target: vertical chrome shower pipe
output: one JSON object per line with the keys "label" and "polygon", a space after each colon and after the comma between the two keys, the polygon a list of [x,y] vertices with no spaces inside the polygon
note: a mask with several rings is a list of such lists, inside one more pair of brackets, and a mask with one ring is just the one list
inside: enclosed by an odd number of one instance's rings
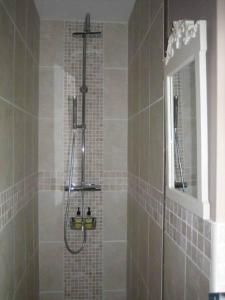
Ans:
{"label": "vertical chrome shower pipe", "polygon": [[[81,185],[84,186],[85,184],[85,141],[86,121],[86,94],[88,90],[86,83],[86,68],[87,56],[86,58],[87,52],[87,37],[86,33],[90,32],[89,25],[90,21],[90,17],[91,16],[87,15],[85,21],[84,27],[83,42],[83,52],[82,81],[82,86],[80,90],[82,94],[82,148],[81,169]],[[81,191],[82,200],[82,204],[81,208],[82,212],[82,219],[84,216],[84,191]]]}
{"label": "vertical chrome shower pipe", "polygon": [[86,83],[86,45],[87,41],[86,38],[86,34],[83,38],[83,75],[82,86],[80,89],[80,90],[82,94],[82,151],[81,170],[81,182],[83,186],[85,183],[85,139],[86,121],[86,116],[85,112],[86,108],[86,94],[87,90]]}

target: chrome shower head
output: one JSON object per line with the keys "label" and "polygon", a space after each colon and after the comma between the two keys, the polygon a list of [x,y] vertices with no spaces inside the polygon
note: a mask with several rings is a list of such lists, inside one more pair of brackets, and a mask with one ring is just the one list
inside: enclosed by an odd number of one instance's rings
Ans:
{"label": "chrome shower head", "polygon": [[90,18],[90,14],[88,14],[90,13],[86,14],[84,25],[84,31],[82,32],[75,32],[72,34],[74,38],[75,37],[80,37],[87,38],[85,37],[94,38],[98,38],[102,37],[102,32],[97,31],[93,32],[91,32],[91,25]]}

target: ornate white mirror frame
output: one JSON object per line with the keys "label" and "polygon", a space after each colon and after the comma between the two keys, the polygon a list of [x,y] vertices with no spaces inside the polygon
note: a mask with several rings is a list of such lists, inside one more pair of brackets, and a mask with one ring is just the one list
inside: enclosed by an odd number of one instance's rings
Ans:
{"label": "ornate white mirror frame", "polygon": [[[208,195],[208,141],[207,118],[207,91],[206,68],[206,55],[207,45],[206,22],[202,20],[195,22],[191,20],[181,20],[173,23],[173,31],[169,38],[166,58],[165,61],[165,87],[166,103],[167,125],[167,184],[166,193],[168,198],[173,200],[202,218],[209,219],[210,209]],[[195,82],[196,124],[196,135],[197,139],[196,144],[197,178],[197,188],[196,197],[175,188],[174,145],[174,106],[173,83],[173,75],[191,63],[194,65]]]}

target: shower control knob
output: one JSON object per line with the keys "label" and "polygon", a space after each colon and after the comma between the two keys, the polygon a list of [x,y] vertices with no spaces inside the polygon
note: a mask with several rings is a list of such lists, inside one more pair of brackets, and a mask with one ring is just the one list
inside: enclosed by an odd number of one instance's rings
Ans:
{"label": "shower control knob", "polygon": [[85,85],[84,85],[80,87],[80,92],[83,93],[87,93],[88,91],[88,87]]}
{"label": "shower control knob", "polygon": [[77,212],[77,216],[80,216],[81,212],[80,211],[80,207],[78,207]]}
{"label": "shower control knob", "polygon": [[91,211],[90,207],[88,207],[87,216],[91,216]]}

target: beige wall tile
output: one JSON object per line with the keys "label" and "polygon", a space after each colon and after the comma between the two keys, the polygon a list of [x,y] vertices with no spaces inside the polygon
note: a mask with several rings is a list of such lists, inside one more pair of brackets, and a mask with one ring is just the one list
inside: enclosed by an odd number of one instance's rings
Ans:
{"label": "beige wall tile", "polygon": [[49,68],[45,68],[41,67],[39,77],[39,116],[42,117],[55,118],[58,116],[63,116],[64,110],[64,88],[63,84],[64,80],[64,73],[63,69],[59,67]]}
{"label": "beige wall tile", "polygon": [[32,2],[33,1],[23,0],[14,0],[16,3],[16,19],[15,21],[18,28],[20,32],[23,37],[24,41],[26,38],[26,28],[27,24],[28,6],[28,2]]}
{"label": "beige wall tile", "polygon": [[0,47],[0,96],[1,96],[10,101],[14,101],[13,96],[13,63],[14,39],[14,29],[10,19],[7,14],[1,3],[0,4],[0,44],[5,46],[4,47]]}
{"label": "beige wall tile", "polygon": [[27,49],[26,51],[26,60],[25,79],[25,100],[24,109],[29,112],[32,113],[33,113],[34,107],[34,61],[29,51]]}
{"label": "beige wall tile", "polygon": [[149,279],[148,285],[150,292],[150,298],[151,300],[160,299],[161,295],[161,289],[162,271],[161,273],[162,267],[162,231],[158,225],[150,218],[149,219],[149,248],[148,252],[149,262],[149,276],[148,281]]}
{"label": "beige wall tile", "polygon": [[150,34],[148,34],[145,39],[139,52],[139,103],[139,110],[141,110],[148,106],[150,101],[150,73],[151,69],[150,64],[150,57],[151,59],[150,52],[150,45],[151,47],[150,38]]}
{"label": "beige wall tile", "polygon": [[0,146],[1,144],[0,151],[0,162],[1,166],[0,179],[0,191],[2,191],[9,187],[13,182],[13,110],[11,106],[0,100]]}
{"label": "beige wall tile", "polygon": [[140,111],[140,105],[141,107],[140,101],[141,103],[140,92],[141,94],[140,85],[140,53],[138,53],[135,57],[133,63],[133,71],[134,75],[133,80],[134,87],[133,92],[133,101],[134,113],[136,113]]}
{"label": "beige wall tile", "polygon": [[39,237],[40,241],[63,241],[63,193],[59,191],[39,191]]}
{"label": "beige wall tile", "polygon": [[150,79],[150,103],[154,102],[163,96],[163,78],[164,70],[163,59],[164,55],[163,36],[163,10],[161,7],[161,10],[154,22],[151,29],[150,38],[150,68],[151,72]]}
{"label": "beige wall tile", "polygon": [[103,195],[104,202],[103,205],[103,231],[104,239],[105,241],[120,240],[126,240],[126,236],[127,232],[126,230],[127,220],[126,216],[127,212],[127,196],[126,192],[121,192],[115,191],[117,192],[104,192]]}
{"label": "beige wall tile", "polygon": [[127,71],[125,70],[111,69],[106,69],[104,72],[104,119],[126,119],[127,117]]}
{"label": "beige wall tile", "polygon": [[35,287],[35,267],[33,262],[32,260],[28,267],[27,272],[27,276],[26,280],[27,284],[27,298],[30,299],[37,299],[36,296],[37,298]]}
{"label": "beige wall tile", "polygon": [[139,292],[138,299],[146,300],[150,299],[148,297],[148,291],[143,279],[142,276],[139,275],[138,280]]}
{"label": "beige wall tile", "polygon": [[40,66],[63,66],[64,62],[64,22],[60,21],[42,21],[41,24],[41,30],[40,49],[41,47],[40,56]]}
{"label": "beige wall tile", "polygon": [[134,209],[134,201],[130,195],[128,193],[127,198],[127,225],[130,225],[128,226],[127,227],[127,241],[129,246],[130,244],[130,249],[132,246],[132,242],[134,234],[134,218],[136,213]]}
{"label": "beige wall tile", "polygon": [[60,118],[52,119],[48,119],[46,118],[41,120],[39,123],[39,171],[63,171],[64,169],[63,158],[64,160],[63,151],[63,124],[63,120]]}
{"label": "beige wall tile", "polygon": [[103,279],[103,286],[105,290],[118,289],[125,289],[126,285],[126,243],[124,242],[105,242],[103,246],[103,274],[104,272]]}
{"label": "beige wall tile", "polygon": [[[28,298],[27,291],[27,286],[26,277],[23,277],[22,281],[20,283],[17,288],[15,292],[15,295],[13,299],[20,300],[27,300],[31,298]],[[20,280],[22,278],[21,276]]]}
{"label": "beige wall tile", "polygon": [[39,297],[39,252],[37,251],[34,257],[33,264],[34,262],[34,287],[35,295],[34,300],[40,300]]}
{"label": "beige wall tile", "polygon": [[36,116],[38,116],[39,112],[39,65],[36,63],[34,63],[34,90],[33,107],[33,114]]}
{"label": "beige wall tile", "polygon": [[24,161],[25,153],[25,118],[24,113],[16,109],[14,111],[14,181],[15,183],[23,179],[25,174],[25,165]]}
{"label": "beige wall tile", "polygon": [[155,187],[160,190],[162,190],[163,186],[163,152],[164,130],[163,126],[164,120],[163,114],[164,116],[163,107],[163,99],[152,106],[150,110],[150,157],[149,161],[150,177],[150,183]]}
{"label": "beige wall tile", "polygon": [[14,251],[13,244],[13,228],[12,223],[11,221],[4,229],[0,234],[0,299],[12,299],[13,291],[13,275],[14,271],[13,266],[13,255]]}
{"label": "beige wall tile", "polygon": [[[139,282],[138,273],[137,269],[133,261],[131,259],[128,275],[129,280],[128,284],[129,288],[128,289],[128,299],[137,300],[139,300],[140,288]],[[130,275],[130,279],[129,277]]]}
{"label": "beige wall tile", "polygon": [[151,21],[153,21],[156,17],[159,12],[160,7],[163,3],[163,1],[161,0],[152,0],[150,5],[151,17]]}
{"label": "beige wall tile", "polygon": [[26,263],[28,264],[34,252],[34,203],[32,199],[27,205],[25,208],[25,234],[26,244],[25,242],[26,248]]}
{"label": "beige wall tile", "polygon": [[31,116],[29,115],[25,115],[25,175],[27,176],[33,173],[34,167],[34,145],[33,126],[33,120]]}
{"label": "beige wall tile", "polygon": [[14,231],[14,243],[16,251],[15,252],[15,267],[14,274],[15,282],[16,286],[17,286],[21,279],[24,273],[26,265],[26,243],[25,222],[25,210],[23,209],[16,215],[14,223],[13,221],[14,228],[13,233]]}
{"label": "beige wall tile", "polygon": [[39,31],[40,23],[39,18],[34,1],[28,1],[27,22],[26,40],[29,47],[35,60],[38,60],[39,58],[39,43],[40,35]]}
{"label": "beige wall tile", "polygon": [[56,291],[61,291],[63,288],[63,247],[64,247],[63,243],[40,243],[40,250],[39,248],[40,256],[40,290],[43,291],[53,290]]}
{"label": "beige wall tile", "polygon": [[64,300],[64,295],[63,291],[61,292],[55,292],[41,293],[40,296],[40,300]]}
{"label": "beige wall tile", "polygon": [[7,12],[13,20],[15,20],[16,12],[16,0],[2,0],[2,2],[4,5],[7,11]]}
{"label": "beige wall tile", "polygon": [[33,231],[34,229],[34,249],[37,249],[38,248],[39,238],[39,230],[38,225],[39,227],[38,220],[38,192],[36,192],[34,196],[33,203],[34,216],[33,217],[34,226]]}
{"label": "beige wall tile", "polygon": [[128,32],[127,25],[123,24],[113,24],[107,23],[105,24],[104,25],[104,66],[107,68],[126,68],[127,66],[128,55],[127,51],[128,39]]}
{"label": "beige wall tile", "polygon": [[147,286],[148,280],[148,264],[149,266],[148,257],[148,237],[149,239],[148,230],[149,229],[148,222],[148,216],[146,212],[143,208],[139,206],[136,212],[136,217],[137,217],[136,221],[135,219],[132,221],[137,222],[138,232],[137,240],[138,240],[136,247],[137,247],[138,255],[138,261],[139,271],[144,281],[145,286]]}
{"label": "beige wall tile", "polygon": [[138,20],[140,28],[140,39],[143,40],[143,38],[146,33],[149,29],[152,20],[151,17],[151,5],[152,1],[146,0],[139,0],[139,7],[140,13],[139,11],[140,16],[139,20]]}
{"label": "beige wall tile", "polygon": [[140,115],[139,133],[140,143],[135,145],[136,147],[140,147],[139,153],[140,173],[140,177],[146,181],[147,181],[148,183],[151,170],[149,167],[149,162],[148,164],[151,155],[150,142],[149,138],[150,132],[150,120],[149,122],[150,116],[150,109],[145,109]]}
{"label": "beige wall tile", "polygon": [[133,222],[133,230],[132,247],[132,253],[133,259],[135,262],[136,266],[135,266],[137,269],[137,266],[139,271],[139,264],[140,260],[138,259],[140,255],[139,256],[140,248],[138,247],[139,239],[139,223],[138,223],[140,219],[140,211],[139,204],[135,201],[133,201],[133,217],[134,215]]}
{"label": "beige wall tile", "polygon": [[126,300],[127,298],[126,296],[126,292],[124,291],[118,291],[114,290],[116,291],[105,291],[104,294],[104,300]]}
{"label": "beige wall tile", "polygon": [[208,298],[209,288],[209,281],[189,259],[187,259],[186,272],[186,289],[185,294],[186,294],[185,298],[186,300],[190,300],[194,299],[203,300]]}
{"label": "beige wall tile", "polygon": [[129,133],[129,138],[128,142],[129,142],[128,148],[129,162],[128,166],[128,170],[134,174],[134,175],[139,176],[140,172],[140,152],[141,150],[139,145],[140,145],[139,125],[139,115],[138,115],[133,118],[129,120],[129,130],[128,135]]}
{"label": "beige wall tile", "polygon": [[25,45],[17,31],[16,30],[15,43],[15,104],[19,106],[20,107],[24,108],[25,102],[25,66],[26,54]]}
{"label": "beige wall tile", "polygon": [[104,170],[126,170],[127,168],[127,121],[123,120],[119,120],[115,121],[111,120],[105,120],[104,123]]}
{"label": "beige wall tile", "polygon": [[33,140],[34,146],[34,155],[33,153],[34,157],[34,172],[38,172],[38,136],[39,120],[35,118],[33,118],[32,121]]}
{"label": "beige wall tile", "polygon": [[165,279],[164,284],[165,296],[165,300],[180,300],[184,299],[185,277],[185,257],[182,251],[167,237],[166,236],[165,243],[165,264],[164,273]]}

